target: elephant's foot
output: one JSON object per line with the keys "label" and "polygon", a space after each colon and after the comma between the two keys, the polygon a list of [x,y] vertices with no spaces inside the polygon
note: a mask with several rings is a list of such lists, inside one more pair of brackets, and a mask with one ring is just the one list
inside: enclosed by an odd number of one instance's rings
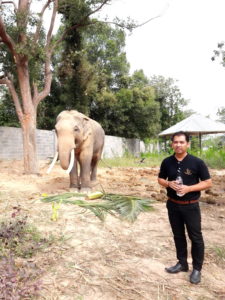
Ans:
{"label": "elephant's foot", "polygon": [[76,188],[80,189],[78,188],[80,188],[80,183],[79,182],[70,180],[70,187],[73,188],[71,187]]}
{"label": "elephant's foot", "polygon": [[79,189],[74,187],[70,187],[70,192],[75,193],[79,193]]}
{"label": "elephant's foot", "polygon": [[79,192],[79,185],[76,183],[74,183],[70,182],[70,189],[74,191],[75,192]]}
{"label": "elephant's foot", "polygon": [[93,190],[89,187],[83,187],[80,189],[80,193],[87,194],[91,193],[92,191]]}
{"label": "elephant's foot", "polygon": [[91,180],[91,187],[94,187],[100,183],[96,180]]}

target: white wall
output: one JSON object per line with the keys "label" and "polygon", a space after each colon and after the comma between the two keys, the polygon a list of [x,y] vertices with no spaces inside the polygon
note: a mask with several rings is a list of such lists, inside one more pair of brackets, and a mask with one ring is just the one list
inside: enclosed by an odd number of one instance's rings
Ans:
{"label": "white wall", "polygon": [[[0,159],[23,159],[23,148],[22,133],[21,128],[5,127],[0,127]],[[102,156],[105,158],[122,157],[126,151],[134,155],[139,156],[140,154],[140,140],[136,139],[127,139],[119,137],[109,136],[105,136],[105,143]],[[36,130],[37,138],[37,150],[39,159],[45,159],[54,156],[56,145],[56,137],[54,131],[42,130]]]}

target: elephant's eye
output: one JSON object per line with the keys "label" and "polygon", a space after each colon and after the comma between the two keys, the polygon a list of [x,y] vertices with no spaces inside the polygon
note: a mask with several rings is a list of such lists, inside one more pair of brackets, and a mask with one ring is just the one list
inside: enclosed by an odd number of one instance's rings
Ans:
{"label": "elephant's eye", "polygon": [[74,132],[75,130],[76,132],[80,130],[79,129],[76,125],[74,128]]}

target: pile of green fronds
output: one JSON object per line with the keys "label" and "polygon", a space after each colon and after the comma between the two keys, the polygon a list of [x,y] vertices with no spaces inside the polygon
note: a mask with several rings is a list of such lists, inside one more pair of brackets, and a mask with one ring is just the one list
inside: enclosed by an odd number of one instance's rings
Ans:
{"label": "pile of green fronds", "polygon": [[[143,199],[138,197],[132,196],[128,196],[116,194],[104,194],[102,198],[97,200],[85,200],[85,196],[83,194],[71,193],[58,194],[59,195],[43,197],[41,200],[44,202],[49,203],[49,202],[64,203],[74,204],[85,209],[85,210],[89,210],[97,216],[100,220],[104,221],[107,214],[108,214],[133,222],[137,219],[138,215],[142,212],[147,212],[153,210],[152,204],[153,200],[147,199]],[[83,195],[83,199],[79,199],[82,197]]]}

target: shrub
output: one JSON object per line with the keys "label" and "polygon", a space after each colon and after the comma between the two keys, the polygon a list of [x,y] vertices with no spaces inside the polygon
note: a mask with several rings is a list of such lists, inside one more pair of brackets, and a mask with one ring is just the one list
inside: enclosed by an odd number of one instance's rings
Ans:
{"label": "shrub", "polygon": [[52,241],[41,237],[41,235],[35,227],[27,224],[27,216],[21,216],[20,214],[21,210],[20,207],[13,207],[14,210],[12,214],[10,220],[2,221],[0,225],[0,257],[8,256],[13,255],[21,257],[26,258],[32,257],[37,251],[49,245]]}
{"label": "shrub", "polygon": [[40,276],[40,272],[34,264],[28,263],[21,268],[16,266],[15,261],[12,257],[3,257],[0,262],[0,292],[1,294],[0,299],[15,300],[33,299],[34,296],[38,296],[41,288],[41,282],[38,280],[36,280],[37,276]]}

